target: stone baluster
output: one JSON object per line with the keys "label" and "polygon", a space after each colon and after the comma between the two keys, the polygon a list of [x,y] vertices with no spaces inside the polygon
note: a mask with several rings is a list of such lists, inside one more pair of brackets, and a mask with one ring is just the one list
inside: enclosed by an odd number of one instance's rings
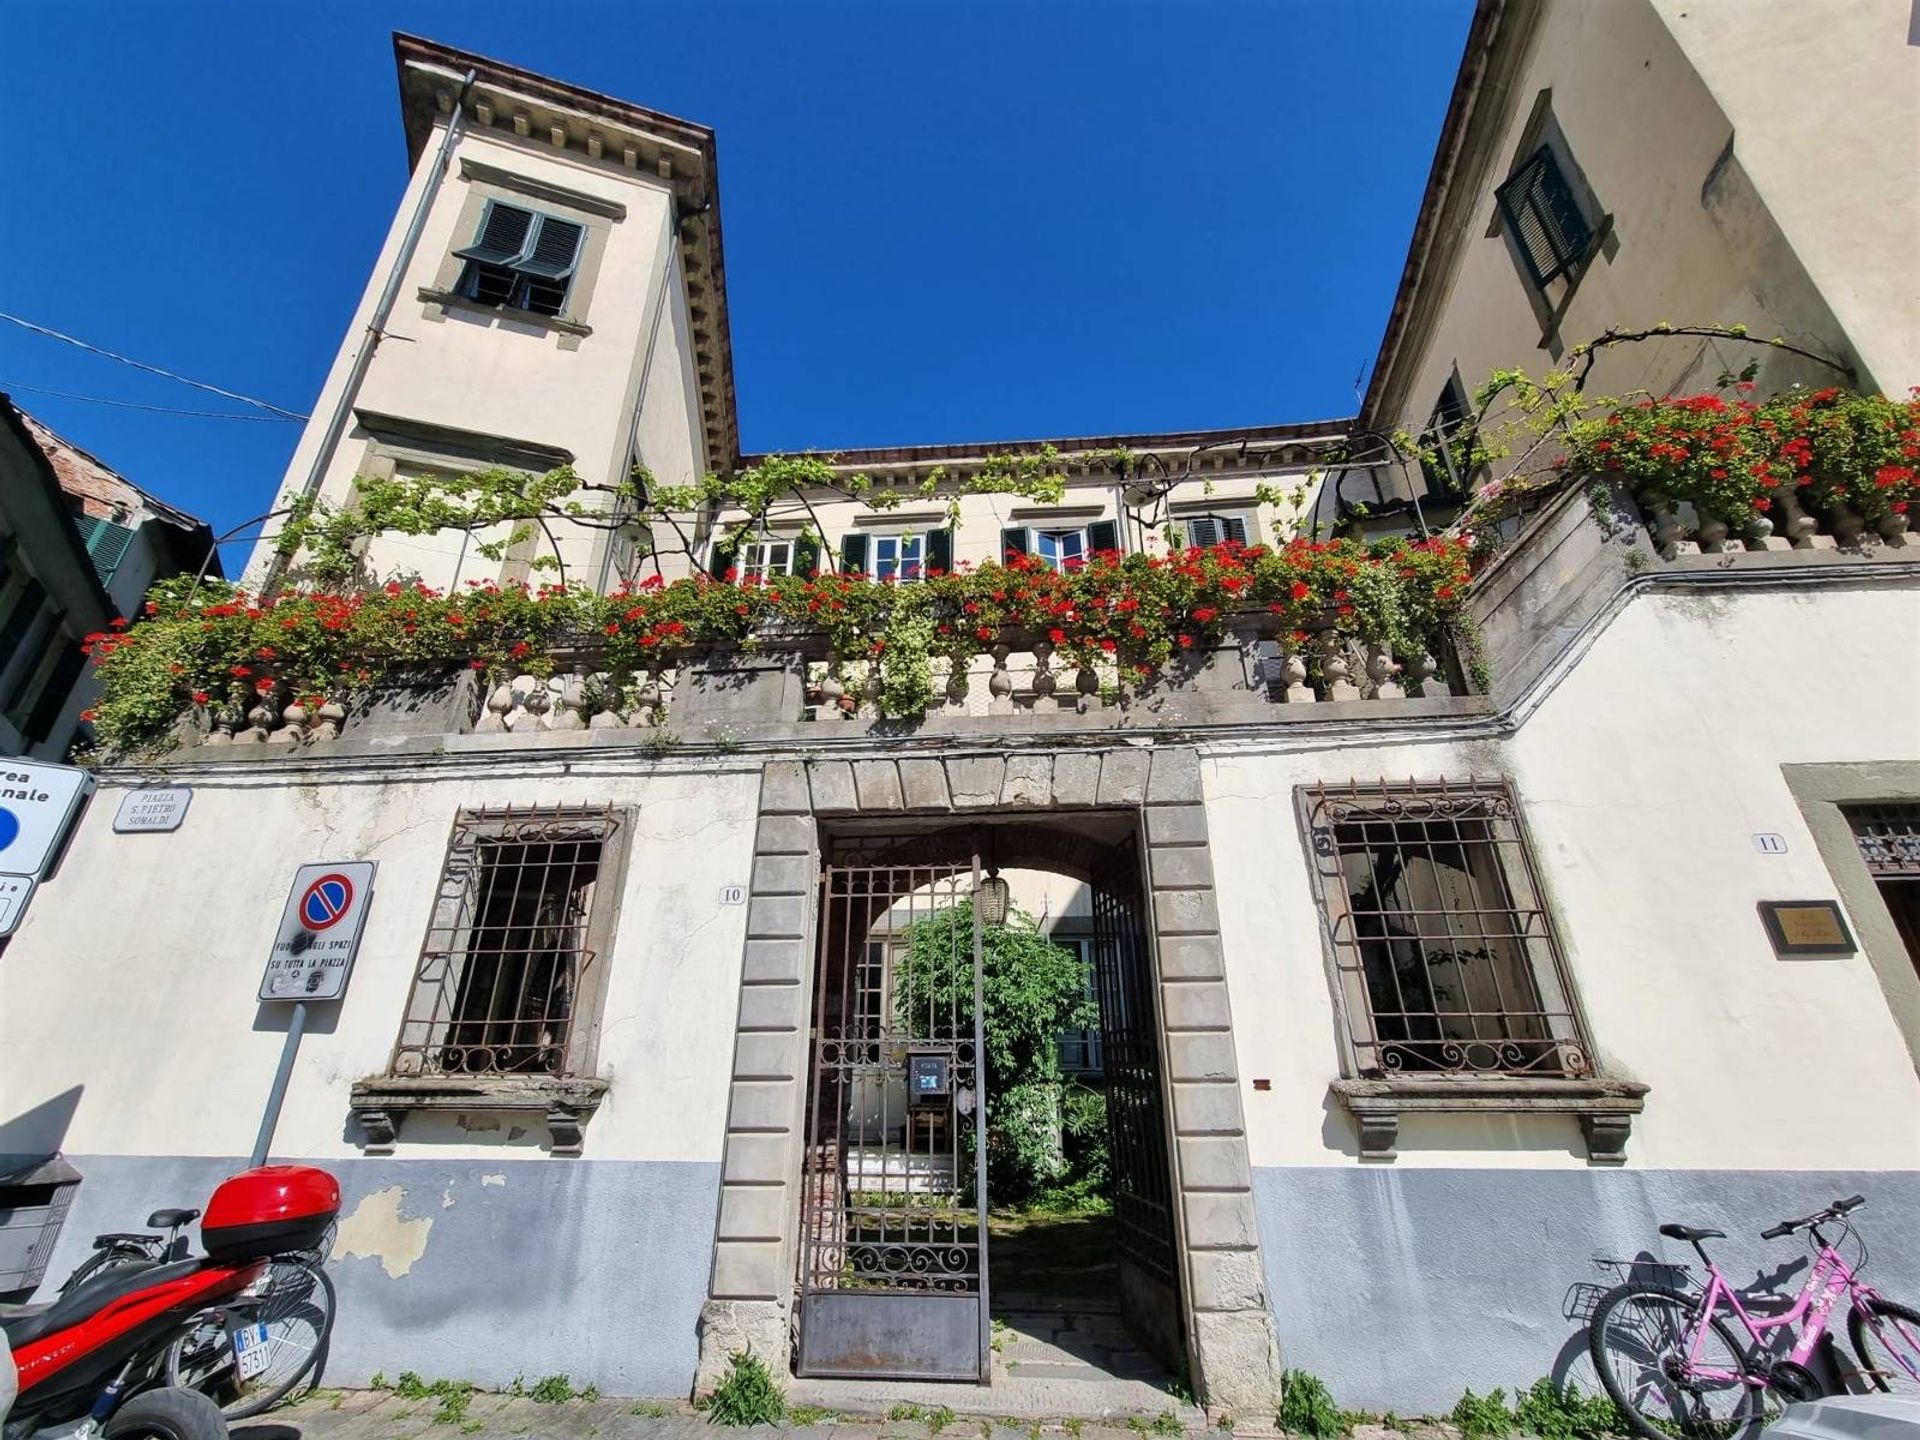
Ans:
{"label": "stone baluster", "polygon": [[1649,518],[1649,528],[1657,551],[1663,558],[1672,559],[1678,555],[1699,553],[1699,546],[1685,538],[1685,528],[1675,513],[1668,497],[1658,492],[1649,491],[1642,496],[1642,504]]}
{"label": "stone baluster", "polygon": [[209,745],[231,745],[245,717],[244,698],[244,688],[236,684],[232,687],[226,700],[212,708],[212,728],[203,743]]}
{"label": "stone baluster", "polygon": [[552,695],[547,681],[534,676],[525,691],[522,703],[524,713],[519,723],[531,728],[542,728],[545,723],[545,718],[552,707]]}
{"label": "stone baluster", "polygon": [[[649,670],[637,689],[635,707],[629,717],[631,725],[638,726],[656,725],[664,718],[664,691],[657,671]],[[825,684],[823,680],[822,691],[824,704]]]}
{"label": "stone baluster", "polygon": [[1720,554],[1730,549],[1737,550],[1743,548],[1737,539],[1730,540],[1731,530],[1726,521],[1717,515],[1704,511],[1698,511],[1699,523],[1696,530],[1696,540],[1703,552],[1709,554]]}
{"label": "stone baluster", "polygon": [[1320,656],[1322,674],[1327,690],[1327,698],[1331,701],[1354,700],[1362,698],[1359,686],[1351,679],[1351,669],[1345,641],[1337,632],[1329,632],[1322,640]]}
{"label": "stone baluster", "polygon": [[949,673],[945,688],[946,708],[953,712],[964,713],[970,686],[968,660],[959,656],[953,656],[949,662]]}
{"label": "stone baluster", "polygon": [[877,718],[880,713],[880,701],[883,690],[882,666],[878,661],[869,661],[867,668],[867,673],[863,689],[863,712],[869,718]]}
{"label": "stone baluster", "polygon": [[557,702],[547,726],[550,730],[573,731],[587,728],[586,713],[587,709],[586,676],[577,670],[559,678]]}
{"label": "stone baluster", "polygon": [[1094,712],[1102,708],[1099,677],[1091,661],[1083,660],[1075,674],[1075,688],[1077,695],[1075,706],[1078,713],[1085,714]]}
{"label": "stone baluster", "polygon": [[491,690],[485,702],[484,712],[475,725],[476,733],[504,733],[509,727],[508,715],[514,710],[516,699],[513,686],[503,680]]}
{"label": "stone baluster", "polygon": [[1051,671],[1049,663],[1056,647],[1049,641],[1043,639],[1034,642],[1032,650],[1035,660],[1035,671],[1032,682],[1033,706],[1034,711],[1050,711],[1058,708],[1054,697],[1057,686],[1057,678]]}
{"label": "stone baluster", "polygon": [[1404,698],[1405,691],[1396,679],[1403,667],[1394,660],[1391,650],[1386,642],[1375,640],[1366,643],[1366,658],[1365,667],[1372,691],[1371,698],[1382,700]]}
{"label": "stone baluster", "polygon": [[256,702],[246,713],[248,727],[235,736],[236,743],[264,743],[269,737],[278,719],[279,709],[275,702],[276,685],[272,682],[262,682],[256,689]]}
{"label": "stone baluster", "polygon": [[267,739],[271,743],[299,745],[307,738],[306,729],[310,716],[307,708],[296,696],[281,712],[279,728],[272,731]]}
{"label": "stone baluster", "polygon": [[1864,518],[1855,510],[1843,504],[1837,504],[1832,508],[1831,527],[1834,540],[1840,548],[1857,548],[1866,529]]}
{"label": "stone baluster", "polygon": [[994,666],[988,680],[989,700],[989,714],[1008,715],[1015,712],[1012,697],[1013,682],[1007,666],[1011,647],[1001,641],[992,645],[991,650]]}
{"label": "stone baluster", "polygon": [[1423,650],[1410,666],[1410,680],[1406,688],[1408,694],[1422,698],[1444,698],[1452,694],[1449,685],[1440,675],[1440,666],[1438,660],[1431,652]]}
{"label": "stone baluster", "polygon": [[611,672],[592,675],[587,691],[588,728],[596,730],[623,728],[629,723],[627,717],[619,708],[626,689]]}
{"label": "stone baluster", "polygon": [[1820,534],[1817,520],[1805,511],[1794,488],[1784,487],[1776,494],[1784,522],[1781,528],[1793,549],[1832,548],[1834,544],[1833,537]]}
{"label": "stone baluster", "polygon": [[1875,530],[1889,545],[1904,546],[1909,529],[1909,515],[1905,513],[1897,513],[1890,510],[1876,523]]}
{"label": "stone baluster", "polygon": [[328,697],[315,710],[315,724],[309,740],[316,743],[339,738],[346,716],[346,706],[337,699]]}
{"label": "stone baluster", "polygon": [[1307,660],[1300,643],[1290,638],[1277,641],[1278,653],[1275,664],[1276,686],[1280,703],[1295,704],[1311,704],[1317,702],[1318,696],[1309,682]]}
{"label": "stone baluster", "polygon": [[1774,522],[1767,514],[1755,514],[1747,523],[1745,533],[1748,548],[1756,550],[1785,550],[1791,548],[1791,542],[1775,532]]}

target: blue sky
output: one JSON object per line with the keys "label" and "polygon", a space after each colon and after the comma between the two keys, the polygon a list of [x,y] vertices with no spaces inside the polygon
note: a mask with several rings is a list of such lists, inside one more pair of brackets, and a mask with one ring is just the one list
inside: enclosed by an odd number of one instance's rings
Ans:
{"label": "blue sky", "polygon": [[[1470,0],[1106,0],[1102,3],[735,3],[731,0],[542,11],[515,2],[290,5],[19,0],[8,7],[8,78],[0,90],[0,310],[301,412],[311,407],[407,178],[389,34],[403,28],[692,119],[716,128],[742,445],[773,450],[1220,427],[1349,415],[1385,322],[1468,22]],[[188,409],[233,410],[231,404],[0,324],[0,389],[145,487],[227,529],[268,505],[299,428],[150,414],[34,394],[26,386]]]}

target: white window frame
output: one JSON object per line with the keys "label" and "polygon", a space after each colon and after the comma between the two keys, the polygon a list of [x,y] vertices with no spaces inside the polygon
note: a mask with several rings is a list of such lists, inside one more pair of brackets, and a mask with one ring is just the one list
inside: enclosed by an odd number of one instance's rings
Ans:
{"label": "white window frame", "polygon": [[745,541],[735,555],[734,565],[741,580],[761,580],[774,575],[788,575],[792,574],[794,542],[789,540],[762,538]]}
{"label": "white window frame", "polygon": [[[882,581],[891,579],[899,583],[916,582],[924,578],[927,537],[922,533],[909,532],[890,534],[877,534],[870,537],[867,569],[871,578]],[[893,554],[885,553],[890,546]]]}
{"label": "white window frame", "polygon": [[[1091,553],[1086,528],[1036,528],[1030,530],[1030,553],[1049,569],[1062,573],[1082,568],[1088,563]],[[1077,555],[1063,554],[1063,541],[1071,541],[1078,545]],[[1053,548],[1052,554],[1047,553],[1049,542]]]}

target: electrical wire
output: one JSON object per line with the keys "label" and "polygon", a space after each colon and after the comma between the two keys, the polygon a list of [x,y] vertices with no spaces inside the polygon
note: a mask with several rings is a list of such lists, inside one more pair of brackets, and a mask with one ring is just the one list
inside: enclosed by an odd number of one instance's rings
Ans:
{"label": "electrical wire", "polygon": [[267,411],[274,417],[304,423],[309,417],[262,400],[181,375],[158,366],[143,362],[5,312],[0,311],[0,319],[35,333],[72,345],[89,352],[165,378]]}
{"label": "electrical wire", "polygon": [[275,423],[285,418],[279,416],[193,410],[165,406],[144,404],[76,393],[0,380],[0,392],[21,392],[135,410],[186,417],[231,420],[253,423]]}

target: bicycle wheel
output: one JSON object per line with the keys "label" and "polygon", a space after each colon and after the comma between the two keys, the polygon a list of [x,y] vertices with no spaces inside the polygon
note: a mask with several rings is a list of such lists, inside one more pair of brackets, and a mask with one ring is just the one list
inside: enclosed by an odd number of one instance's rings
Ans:
{"label": "bicycle wheel", "polygon": [[1878,1391],[1920,1397],[1920,1311],[1903,1304],[1875,1297],[1867,1302],[1856,1301],[1849,1312],[1848,1327],[1851,1344],[1866,1375],[1864,1380]]}
{"label": "bicycle wheel", "polygon": [[[205,1391],[230,1420],[256,1416],[284,1400],[321,1363],[334,1321],[336,1292],[327,1272],[300,1259],[282,1258],[270,1261],[266,1282],[259,1295],[240,1298],[175,1341],[166,1353],[167,1383]],[[228,1327],[229,1316],[234,1327],[265,1326],[267,1359],[263,1370],[244,1378],[240,1376]]]}
{"label": "bicycle wheel", "polygon": [[1611,1291],[1599,1301],[1589,1327],[1589,1345],[1594,1367],[1609,1396],[1646,1440],[1737,1440],[1751,1432],[1763,1416],[1759,1390],[1734,1333],[1718,1314],[1712,1317],[1691,1364],[1688,1360],[1700,1298],[1668,1287],[1630,1282]]}
{"label": "bicycle wheel", "polygon": [[69,1294],[88,1280],[111,1269],[126,1265],[152,1262],[153,1256],[143,1249],[129,1244],[114,1244],[97,1248],[60,1286],[59,1295]]}

